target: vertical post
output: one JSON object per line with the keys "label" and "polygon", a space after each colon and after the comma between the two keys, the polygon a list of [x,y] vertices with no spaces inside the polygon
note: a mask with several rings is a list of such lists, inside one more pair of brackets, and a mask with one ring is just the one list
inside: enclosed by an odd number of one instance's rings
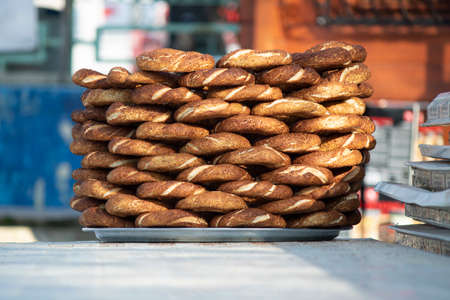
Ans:
{"label": "vertical post", "polygon": [[[412,105],[413,119],[412,118],[411,133],[410,153],[409,157],[410,161],[414,160],[415,158],[415,153],[417,145],[418,137],[419,124],[420,112],[420,104],[416,102],[415,101]],[[409,185],[412,185],[412,176],[411,167],[409,167],[409,176],[408,181]]]}
{"label": "vertical post", "polygon": [[58,78],[60,82],[65,82],[69,81],[71,71],[72,61],[72,18],[73,0],[66,0],[64,12],[63,17],[63,39],[64,39],[62,55],[62,62],[61,66],[59,70]]}

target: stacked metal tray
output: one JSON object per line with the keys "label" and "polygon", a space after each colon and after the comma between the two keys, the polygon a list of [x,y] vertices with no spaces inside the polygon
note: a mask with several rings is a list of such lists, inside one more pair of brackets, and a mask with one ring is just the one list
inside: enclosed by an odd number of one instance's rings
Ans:
{"label": "stacked metal tray", "polygon": [[410,166],[413,172],[413,186],[431,191],[442,191],[450,189],[450,162],[446,161],[420,161],[418,162],[408,162],[407,165]]}
{"label": "stacked metal tray", "polygon": [[396,243],[406,246],[416,248],[442,255],[450,256],[450,231],[447,229],[426,224],[416,224],[414,225],[402,225],[392,226],[390,227],[396,231]]}
{"label": "stacked metal tray", "polygon": [[427,106],[427,122],[423,123],[421,126],[425,127],[430,126],[437,126],[446,125],[450,124],[450,92],[449,92],[439,94],[435,99],[434,97],[433,101]]}
{"label": "stacked metal tray", "polygon": [[445,159],[450,160],[450,146],[428,145],[424,144],[420,144],[419,147],[422,155],[428,157],[436,158],[441,159]]}

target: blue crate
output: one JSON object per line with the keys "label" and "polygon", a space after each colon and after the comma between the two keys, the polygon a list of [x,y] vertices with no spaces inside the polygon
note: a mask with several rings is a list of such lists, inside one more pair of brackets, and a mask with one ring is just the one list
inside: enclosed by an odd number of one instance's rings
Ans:
{"label": "blue crate", "polygon": [[70,118],[71,111],[82,107],[80,97],[83,90],[75,87],[53,86],[0,86],[0,210],[4,207],[18,206],[39,209],[67,208],[72,194],[73,181],[71,177],[72,170],[79,167],[81,158],[71,154],[69,148],[71,141],[71,128],[73,124]]}

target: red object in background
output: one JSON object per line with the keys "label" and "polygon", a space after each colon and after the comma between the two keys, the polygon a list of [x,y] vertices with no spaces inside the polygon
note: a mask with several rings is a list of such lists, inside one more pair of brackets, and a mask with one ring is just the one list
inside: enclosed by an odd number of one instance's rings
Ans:
{"label": "red object in background", "polygon": [[368,206],[372,204],[377,203],[379,199],[379,195],[378,192],[375,191],[373,187],[369,187],[371,188],[365,188],[364,191],[364,199],[366,206]]}
{"label": "red object in background", "polygon": [[[407,122],[412,122],[413,120],[413,112],[410,110],[405,110],[403,113],[403,120]],[[422,124],[424,121],[425,117],[424,112],[421,111],[419,115],[419,124]]]}
{"label": "red object in background", "polygon": [[218,10],[218,15],[222,17],[225,21],[232,23],[238,23],[240,19],[240,15],[238,10],[238,6],[235,4],[234,3],[230,3],[230,4],[224,7],[219,7]]}
{"label": "red object in background", "polygon": [[115,9],[111,7],[106,7],[104,10],[104,15],[107,17],[115,13]]}
{"label": "red object in background", "polygon": [[412,122],[413,118],[413,112],[410,110],[405,110],[403,113],[403,120],[407,121],[408,122]]}
{"label": "red object in background", "polygon": [[374,190],[374,188],[370,187],[371,188],[366,188],[364,189],[364,193],[365,209],[373,209],[380,210],[380,212],[384,214],[388,214],[392,212],[403,212],[404,210],[404,204],[400,202],[396,201],[384,201],[379,199],[379,193]]}
{"label": "red object in background", "polygon": [[388,117],[384,117],[370,116],[370,117],[373,121],[377,127],[388,126],[392,126],[393,124],[393,119]]}
{"label": "red object in background", "polygon": [[443,135],[443,128],[439,126],[435,126],[433,127],[419,127],[419,132],[426,134],[427,133],[433,133]]}
{"label": "red object in background", "polygon": [[396,213],[404,213],[404,203],[399,202],[395,201],[381,201],[380,203],[379,201],[378,207],[382,214],[387,214],[395,212]]}

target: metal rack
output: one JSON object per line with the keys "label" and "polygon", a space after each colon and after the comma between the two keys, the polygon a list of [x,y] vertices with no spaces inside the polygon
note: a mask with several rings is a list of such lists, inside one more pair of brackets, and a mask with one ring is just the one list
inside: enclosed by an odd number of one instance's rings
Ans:
{"label": "metal rack", "polygon": [[450,1],[446,0],[347,0],[314,0],[317,12],[316,21],[318,25],[324,26],[335,25],[406,25],[437,26],[450,26]]}

